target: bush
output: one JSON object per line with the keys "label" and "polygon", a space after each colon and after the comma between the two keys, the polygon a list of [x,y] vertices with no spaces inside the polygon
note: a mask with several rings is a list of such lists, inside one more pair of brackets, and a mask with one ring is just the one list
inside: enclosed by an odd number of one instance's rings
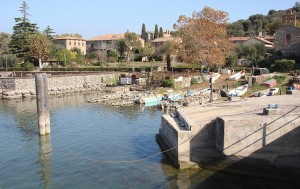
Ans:
{"label": "bush", "polygon": [[295,64],[295,60],[291,60],[284,59],[280,60],[277,60],[276,59],[275,64],[271,65],[270,69],[273,73],[275,71],[282,72],[289,72],[293,70]]}
{"label": "bush", "polygon": [[272,78],[275,79],[278,84],[281,84],[286,78],[286,76],[282,75],[277,75]]}
{"label": "bush", "polygon": [[162,85],[162,87],[169,87],[173,88],[174,85],[175,87],[175,80],[173,79],[164,79]]}
{"label": "bush", "polygon": [[194,85],[199,83],[199,80],[197,78],[193,77],[191,79],[191,85]]}
{"label": "bush", "polygon": [[33,71],[35,67],[34,66],[32,63],[28,62],[26,62],[23,66],[25,69],[25,71]]}

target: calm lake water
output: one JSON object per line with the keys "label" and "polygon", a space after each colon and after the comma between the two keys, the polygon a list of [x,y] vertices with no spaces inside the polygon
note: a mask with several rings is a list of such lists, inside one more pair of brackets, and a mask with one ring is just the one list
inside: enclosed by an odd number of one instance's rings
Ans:
{"label": "calm lake water", "polygon": [[159,129],[162,112],[152,107],[141,108],[137,106],[129,107],[110,107],[99,104],[91,104],[86,101],[97,94],[82,95],[84,94],[49,99],[51,119],[51,136],[38,137],[37,120],[35,99],[29,100],[16,100],[8,101],[0,100],[0,189],[23,188],[51,188],[55,189],[62,188],[82,188],[86,189],[93,188],[141,188],[145,189],[166,188],[184,189],[191,188],[294,188],[293,184],[272,180],[268,180],[221,173],[205,170],[190,170],[180,171],[174,167],[165,155],[160,153],[161,151],[154,138]]}

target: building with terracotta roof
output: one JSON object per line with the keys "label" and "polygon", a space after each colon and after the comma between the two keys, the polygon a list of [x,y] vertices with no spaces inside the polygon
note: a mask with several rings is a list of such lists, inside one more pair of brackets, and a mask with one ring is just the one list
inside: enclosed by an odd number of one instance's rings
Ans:
{"label": "building with terracotta roof", "polygon": [[271,42],[267,40],[262,37],[258,36],[251,38],[243,43],[244,44],[257,44],[261,43],[265,45],[264,46],[268,49],[272,49],[274,47],[274,43]]}
{"label": "building with terracotta roof", "polygon": [[86,53],[86,40],[82,38],[78,37],[71,36],[67,36],[65,37],[61,37],[53,39],[53,43],[56,44],[61,45],[67,49],[70,50],[74,48],[76,48],[80,49],[81,53],[85,55]]}
{"label": "building with terracotta roof", "polygon": [[90,51],[105,51],[114,48],[116,40],[123,39],[125,35],[125,33],[120,33],[122,34],[106,34],[101,36],[97,36],[93,37],[89,40],[87,40],[87,50]]}

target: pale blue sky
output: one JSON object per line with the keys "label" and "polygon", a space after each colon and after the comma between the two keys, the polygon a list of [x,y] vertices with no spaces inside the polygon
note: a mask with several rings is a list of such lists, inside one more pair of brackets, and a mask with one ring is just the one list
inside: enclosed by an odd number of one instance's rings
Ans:
{"label": "pale blue sky", "polygon": [[[40,30],[44,30],[49,25],[57,34],[68,33],[80,33],[84,38],[89,39],[92,37],[110,33],[122,33],[128,30],[133,32],[140,33],[142,24],[145,23],[147,30],[154,30],[155,23],[164,29],[168,29],[172,30],[173,24],[176,23],[179,16],[184,15],[191,16],[194,11],[201,11],[206,5],[217,10],[222,10],[228,12],[231,23],[240,19],[247,19],[250,15],[257,14],[261,14],[266,15],[270,9],[279,10],[283,10],[294,6],[297,0],[153,0],[149,1],[135,0],[113,0],[115,1],[89,0],[26,0],[30,8],[28,11],[31,15],[29,18],[31,22],[35,23],[39,26]],[[23,0],[0,0],[0,32],[12,33],[12,29],[15,24],[14,18],[22,16],[18,10]]]}

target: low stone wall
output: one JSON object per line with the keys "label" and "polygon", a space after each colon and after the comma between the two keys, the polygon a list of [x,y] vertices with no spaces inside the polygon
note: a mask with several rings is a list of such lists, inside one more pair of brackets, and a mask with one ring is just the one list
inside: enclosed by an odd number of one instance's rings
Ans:
{"label": "low stone wall", "polygon": [[[86,91],[100,90],[102,86],[110,83],[114,78],[119,76],[115,74],[95,74],[93,75],[83,75],[61,76],[54,76],[48,75],[48,87],[49,95],[59,95],[69,93],[85,92]],[[35,92],[35,80],[34,76],[29,78],[0,78],[0,83],[2,84],[0,88],[0,98],[7,99],[26,98],[30,98],[35,97],[36,93]]]}

